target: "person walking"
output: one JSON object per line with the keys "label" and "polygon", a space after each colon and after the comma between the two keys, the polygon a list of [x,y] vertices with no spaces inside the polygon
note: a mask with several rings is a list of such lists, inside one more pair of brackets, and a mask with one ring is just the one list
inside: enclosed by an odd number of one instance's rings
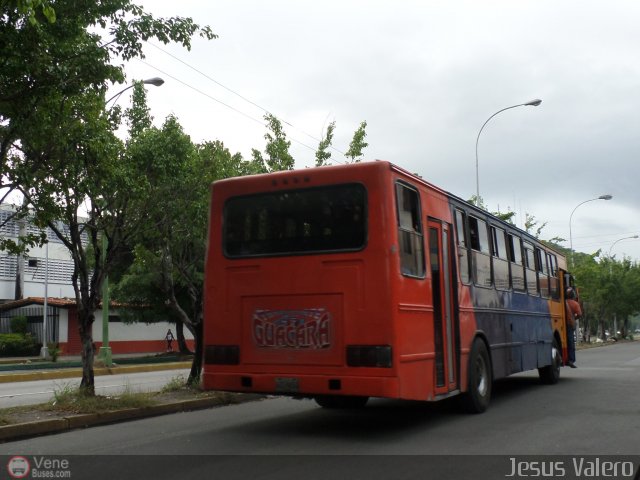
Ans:
{"label": "person walking", "polygon": [[165,337],[165,338],[167,342],[167,352],[173,352],[173,350],[172,343],[175,337],[174,336],[171,330],[172,329],[169,329]]}

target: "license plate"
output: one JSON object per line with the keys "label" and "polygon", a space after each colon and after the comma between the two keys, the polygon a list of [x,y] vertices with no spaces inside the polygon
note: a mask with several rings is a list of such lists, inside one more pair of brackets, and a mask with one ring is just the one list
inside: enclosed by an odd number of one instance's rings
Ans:
{"label": "license plate", "polygon": [[299,378],[283,377],[276,377],[275,382],[275,391],[283,393],[295,393],[299,392]]}

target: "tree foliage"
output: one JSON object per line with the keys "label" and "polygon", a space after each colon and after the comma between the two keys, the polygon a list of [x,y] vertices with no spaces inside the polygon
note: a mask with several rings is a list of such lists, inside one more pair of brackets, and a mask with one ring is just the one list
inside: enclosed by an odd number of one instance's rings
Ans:
{"label": "tree foliage", "polygon": [[614,257],[602,256],[599,251],[591,255],[574,252],[574,264],[573,271],[579,288],[581,300],[585,303],[588,326],[591,334],[598,332],[602,337],[607,330],[616,334],[613,329],[615,320],[617,328],[621,332],[621,336],[626,336],[629,332],[629,318],[640,311],[640,297],[637,293],[640,289],[640,265],[627,258],[618,261]]}
{"label": "tree foliage", "polygon": [[[113,133],[118,125],[118,110],[106,112],[104,95],[109,85],[124,82],[123,61],[143,56],[142,41],[153,37],[163,42],[177,42],[189,49],[192,36],[198,34],[208,38],[215,37],[208,27],[200,27],[189,18],[156,19],[128,0],[60,0],[53,2],[20,0],[16,2],[3,2],[0,8],[0,37],[3,41],[0,59],[0,166],[2,170],[2,189],[19,188],[28,200],[25,204],[34,213],[37,224],[48,225],[68,248],[74,263],[73,281],[78,307],[79,330],[82,342],[83,374],[81,385],[89,394],[94,394],[92,325],[95,311],[100,301],[102,283],[122,246],[128,242],[144,213],[130,209],[137,194],[145,194],[144,184],[140,186],[138,165],[125,161],[123,144]],[[49,6],[55,7],[55,21],[38,21],[39,11],[45,16]],[[103,261],[101,235],[110,241]]]}
{"label": "tree foliage", "polygon": [[369,145],[364,140],[366,136],[366,130],[367,122],[363,121],[355,132],[351,142],[345,156],[351,159],[351,162],[360,162],[363,155],[363,150]]}
{"label": "tree foliage", "polygon": [[336,122],[334,121],[328,125],[325,136],[319,143],[318,149],[315,154],[317,167],[324,166],[328,165],[331,157],[331,152],[328,150],[331,146],[333,139]]}
{"label": "tree foliage", "polygon": [[130,114],[131,139],[127,146],[127,159],[144,172],[144,195],[135,195],[135,209],[146,213],[144,219],[140,219],[137,235],[133,238],[134,248],[134,261],[114,289],[114,297],[122,302],[146,308],[134,310],[139,320],[148,321],[150,314],[173,319],[180,325],[185,325],[195,338],[196,351],[188,382],[195,382],[200,376],[202,353],[202,321],[204,262],[207,240],[208,209],[211,183],[215,180],[238,175],[253,173],[253,164],[244,161],[239,154],[232,155],[222,142],[217,141],[194,145],[175,117],[168,117],[161,128],[150,127],[138,129],[141,124],[147,125],[145,114],[146,106],[142,103],[133,105],[137,111]]}
{"label": "tree foliage", "polygon": [[56,18],[56,13],[51,1],[45,0],[17,0],[7,2],[16,8],[18,13],[28,19],[28,20],[31,25],[35,25],[44,17],[45,20],[51,23],[55,22]]}
{"label": "tree foliage", "polygon": [[264,115],[268,131],[264,136],[266,144],[264,157],[258,149],[252,149],[252,155],[257,173],[267,173],[285,170],[293,170],[295,161],[289,151],[291,144],[283,128],[282,123],[277,117],[269,113]]}

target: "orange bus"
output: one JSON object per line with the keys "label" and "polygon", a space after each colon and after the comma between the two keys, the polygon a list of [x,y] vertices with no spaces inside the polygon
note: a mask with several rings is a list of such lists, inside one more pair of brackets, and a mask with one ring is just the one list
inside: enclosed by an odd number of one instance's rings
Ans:
{"label": "orange bus", "polygon": [[488,407],[493,380],[536,368],[543,383],[557,383],[566,355],[564,285],[568,280],[565,258],[530,235],[390,163],[378,161],[225,179],[213,184],[205,278],[203,387],[209,389],[237,392],[255,392],[314,398],[322,407],[363,407],[369,397],[434,401],[460,394],[467,411],[482,412]]}

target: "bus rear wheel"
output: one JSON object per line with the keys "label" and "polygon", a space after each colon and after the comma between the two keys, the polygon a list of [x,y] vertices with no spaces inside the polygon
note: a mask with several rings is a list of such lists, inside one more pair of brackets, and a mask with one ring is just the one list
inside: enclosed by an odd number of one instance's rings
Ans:
{"label": "bus rear wheel", "polygon": [[315,400],[317,404],[324,408],[333,409],[354,409],[363,408],[368,401],[369,397],[365,396],[350,396],[328,395],[315,396]]}
{"label": "bus rear wheel", "polygon": [[482,413],[488,408],[490,400],[492,387],[492,375],[490,359],[485,343],[481,339],[476,339],[473,344],[469,358],[468,375],[468,389],[461,397],[463,409],[470,413]]}
{"label": "bus rear wheel", "polygon": [[552,353],[551,364],[547,366],[538,369],[540,379],[542,383],[551,385],[558,383],[560,376],[560,368],[562,364],[561,350],[558,342],[555,337],[552,344]]}

